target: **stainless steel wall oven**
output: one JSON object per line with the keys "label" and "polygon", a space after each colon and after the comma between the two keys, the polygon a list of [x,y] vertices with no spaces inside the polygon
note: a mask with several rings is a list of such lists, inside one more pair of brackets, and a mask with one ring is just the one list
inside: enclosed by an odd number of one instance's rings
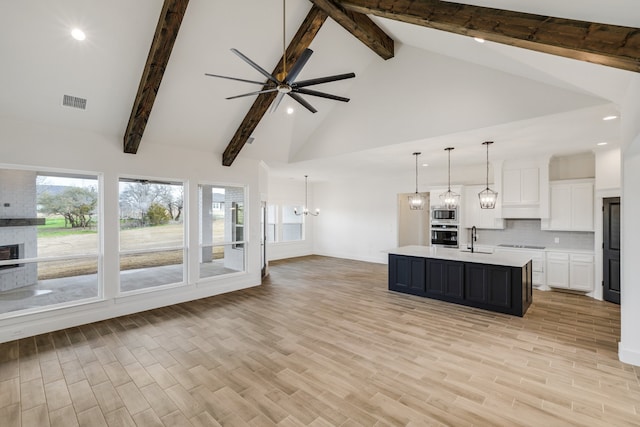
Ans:
{"label": "stainless steel wall oven", "polygon": [[458,225],[450,224],[440,224],[440,225],[432,223],[431,228],[431,245],[440,245],[454,248],[458,248]]}

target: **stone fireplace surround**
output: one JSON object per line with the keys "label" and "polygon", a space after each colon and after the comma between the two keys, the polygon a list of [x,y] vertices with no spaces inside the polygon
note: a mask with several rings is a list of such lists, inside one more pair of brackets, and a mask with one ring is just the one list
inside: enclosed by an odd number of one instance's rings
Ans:
{"label": "stone fireplace surround", "polygon": [[[37,224],[42,222],[36,218],[37,213],[36,190],[36,171],[0,169],[0,246],[19,245],[19,259],[37,258]],[[0,269],[0,292],[29,286],[37,283],[37,263],[28,263],[26,264],[19,264],[15,267]]]}

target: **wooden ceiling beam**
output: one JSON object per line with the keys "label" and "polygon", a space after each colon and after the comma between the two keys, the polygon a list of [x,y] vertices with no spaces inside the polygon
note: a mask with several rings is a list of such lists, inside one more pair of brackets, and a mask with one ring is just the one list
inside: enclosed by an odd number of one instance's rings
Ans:
{"label": "wooden ceiling beam", "polygon": [[[222,164],[225,166],[231,166],[237,156],[253,132],[273,101],[277,97],[277,92],[259,94],[226,148],[223,154]],[[288,46],[286,50],[286,60],[287,64],[295,64],[305,50],[311,43],[326,20],[328,16],[322,9],[314,5],[309,12]],[[283,71],[283,59],[282,57],[271,74],[276,76]]]}
{"label": "wooden ceiling beam", "polygon": [[593,63],[640,73],[640,29],[636,28],[566,19],[436,0],[333,0],[345,9],[365,14],[371,14],[382,17],[463,35],[482,38],[486,40]]}
{"label": "wooden ceiling beam", "polygon": [[124,137],[124,153],[136,154],[138,149],[158,91],[185,13],[189,0],[165,0],[163,6],[140,82]]}
{"label": "wooden ceiling beam", "polygon": [[323,10],[335,21],[386,61],[394,56],[394,40],[390,37],[376,24],[366,15],[364,14],[345,9],[331,0],[310,0],[315,5]]}

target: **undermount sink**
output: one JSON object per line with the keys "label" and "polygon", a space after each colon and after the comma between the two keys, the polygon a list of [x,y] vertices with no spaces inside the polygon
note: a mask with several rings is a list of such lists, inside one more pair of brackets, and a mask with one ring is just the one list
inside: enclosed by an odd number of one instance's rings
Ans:
{"label": "undermount sink", "polygon": [[502,247],[514,248],[523,249],[534,249],[541,250],[546,248],[543,246],[528,245],[514,244],[500,244],[497,246]]}
{"label": "undermount sink", "polygon": [[[492,254],[493,252],[486,251],[480,250],[476,250],[474,249],[473,253],[486,254]],[[470,249],[460,249],[460,252],[472,253]]]}

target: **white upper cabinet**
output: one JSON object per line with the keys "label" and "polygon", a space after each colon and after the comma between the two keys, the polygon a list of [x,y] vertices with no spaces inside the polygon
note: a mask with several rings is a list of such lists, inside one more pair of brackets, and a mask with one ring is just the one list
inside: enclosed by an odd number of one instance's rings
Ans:
{"label": "white upper cabinet", "polygon": [[508,169],[503,170],[503,206],[516,205],[538,205],[540,200],[539,168],[535,167],[530,168]]}
{"label": "white upper cabinet", "polygon": [[569,184],[555,184],[550,186],[550,202],[551,210],[548,229],[555,230],[569,230],[571,227],[571,218],[572,214],[571,187]]}
{"label": "white upper cabinet", "polygon": [[511,205],[520,203],[521,195],[521,181],[520,177],[521,175],[520,170],[504,170],[503,173],[503,186],[502,193],[503,205]]}
{"label": "white upper cabinet", "polygon": [[594,185],[593,181],[588,183],[574,184],[572,188],[572,193],[571,197],[572,205],[571,225],[573,230],[594,231]]}
{"label": "white upper cabinet", "polygon": [[521,203],[526,205],[531,204],[539,204],[540,200],[539,181],[539,168],[526,168],[521,170]]}
{"label": "white upper cabinet", "polygon": [[549,158],[543,158],[526,160],[504,162],[501,173],[502,183],[501,206],[502,210],[501,214],[502,218],[548,218],[548,174]]}
{"label": "white upper cabinet", "polygon": [[542,229],[550,230],[573,231],[594,231],[594,185],[593,180],[573,180],[571,181],[555,181],[550,183],[550,215],[549,219],[542,222]]}
{"label": "white upper cabinet", "polygon": [[[500,218],[500,210],[498,205],[495,209],[481,209],[478,196],[478,193],[486,188],[486,185],[474,185],[470,186],[465,186],[463,192],[463,200],[462,204],[464,208],[463,223],[463,228],[470,228],[474,226],[480,229],[504,229],[504,220]],[[501,203],[499,194],[497,204]]]}

